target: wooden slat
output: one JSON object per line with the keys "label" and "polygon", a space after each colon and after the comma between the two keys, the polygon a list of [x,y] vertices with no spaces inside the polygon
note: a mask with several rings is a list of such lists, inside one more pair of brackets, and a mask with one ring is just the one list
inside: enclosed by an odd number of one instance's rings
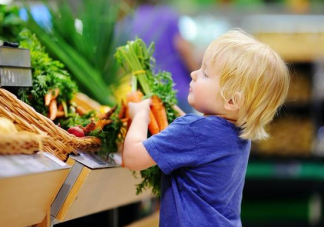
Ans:
{"label": "wooden slat", "polygon": [[131,170],[123,168],[110,168],[90,170],[86,167],[83,168],[75,184],[72,188],[56,218],[61,222],[66,221],[91,214],[129,204],[143,199],[152,197],[151,192],[147,191],[139,195],[136,195],[136,184],[141,182],[141,178],[135,179]]}
{"label": "wooden slat", "polygon": [[89,168],[85,167],[84,166],[81,172],[71,190],[68,196],[62,206],[56,218],[61,221],[63,221],[70,208],[77,198],[80,189],[84,183],[91,171]]}

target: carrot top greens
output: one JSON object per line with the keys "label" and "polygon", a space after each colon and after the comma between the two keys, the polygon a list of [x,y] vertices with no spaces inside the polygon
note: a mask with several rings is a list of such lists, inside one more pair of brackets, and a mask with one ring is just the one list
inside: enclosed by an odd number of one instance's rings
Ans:
{"label": "carrot top greens", "polygon": [[[115,56],[121,67],[128,73],[132,75],[132,91],[136,91],[139,90],[144,93],[145,97],[150,97],[154,95],[158,96],[161,100],[166,110],[168,122],[171,123],[177,117],[172,105],[177,104],[176,96],[176,92],[174,89],[174,85],[171,74],[165,71],[161,71],[157,73],[154,72],[155,60],[152,56],[154,52],[154,44],[153,42],[147,47],[143,40],[138,38],[133,41],[128,41],[125,46],[122,46],[117,49]],[[160,191],[161,171],[158,166],[154,166],[140,172],[143,181],[137,185],[137,194],[141,193],[145,188],[150,187],[154,195],[160,196]]]}

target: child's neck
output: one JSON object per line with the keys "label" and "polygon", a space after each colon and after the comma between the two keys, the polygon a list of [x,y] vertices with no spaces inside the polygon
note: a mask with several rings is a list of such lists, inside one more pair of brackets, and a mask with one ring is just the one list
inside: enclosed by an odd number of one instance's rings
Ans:
{"label": "child's neck", "polygon": [[237,119],[236,121],[236,119],[232,119],[224,115],[212,114],[205,114],[202,116],[217,116],[222,118],[228,121],[233,124],[236,124]]}

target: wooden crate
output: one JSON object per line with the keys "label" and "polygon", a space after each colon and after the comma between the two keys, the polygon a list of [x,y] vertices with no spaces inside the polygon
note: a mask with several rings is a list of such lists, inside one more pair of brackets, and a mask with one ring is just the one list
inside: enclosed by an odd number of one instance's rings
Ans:
{"label": "wooden crate", "polygon": [[54,223],[62,222],[85,216],[91,214],[125,205],[148,198],[152,196],[150,191],[147,191],[139,195],[136,195],[136,184],[140,183],[141,179],[134,178],[132,171],[120,167],[106,168],[92,169],[85,165],[69,157],[67,164],[72,165],[72,169],[66,181],[63,185],[60,192],[52,204],[51,215],[54,219]]}
{"label": "wooden crate", "polygon": [[[34,173],[20,174],[12,176],[0,176],[0,226],[7,227],[23,227],[33,225],[42,222],[49,210],[52,202],[60,189],[64,181],[68,174],[69,170],[68,166],[54,170]],[[15,164],[23,166],[24,164],[22,160],[18,158],[15,163]],[[5,173],[10,171],[3,165],[0,172]],[[44,166],[50,163],[51,159],[48,159]],[[38,154],[34,157],[39,157]],[[4,156],[0,157],[4,159]]]}

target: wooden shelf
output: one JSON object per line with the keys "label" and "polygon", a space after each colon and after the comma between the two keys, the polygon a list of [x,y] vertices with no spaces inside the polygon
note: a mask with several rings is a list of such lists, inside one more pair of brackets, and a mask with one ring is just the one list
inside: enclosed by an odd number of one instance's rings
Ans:
{"label": "wooden shelf", "polygon": [[[27,168],[23,167],[29,163],[23,163],[17,154],[17,160],[6,160],[6,164],[3,159],[11,159],[15,157],[4,156],[0,156],[1,162],[3,166],[0,172],[0,226],[11,227],[23,227],[41,223],[49,210],[52,202],[62,185],[69,172],[69,169],[67,165],[63,168],[58,163],[56,167],[51,164],[51,159],[44,157],[40,154],[36,154],[35,156],[21,156],[24,158],[28,157],[29,161],[35,158],[34,162],[39,165],[44,164],[38,169],[42,171],[26,173]],[[52,165],[50,170],[44,170],[48,165]],[[39,158],[43,159],[45,162],[38,162]],[[10,172],[15,173],[11,176],[7,175]],[[14,168],[21,169],[18,171]],[[61,165],[65,165],[63,161]]]}
{"label": "wooden shelf", "polygon": [[[129,204],[143,199],[152,197],[151,192],[147,191],[139,195],[136,195],[136,184],[140,183],[141,179],[140,178],[136,179],[131,171],[127,169],[119,167],[95,169],[91,169],[79,162],[69,158],[67,164],[72,165],[72,169],[60,192],[52,204],[51,215],[54,219],[54,224],[56,223],[63,222],[91,214]],[[67,181],[74,181],[72,184]],[[73,178],[76,180],[71,180]]]}

